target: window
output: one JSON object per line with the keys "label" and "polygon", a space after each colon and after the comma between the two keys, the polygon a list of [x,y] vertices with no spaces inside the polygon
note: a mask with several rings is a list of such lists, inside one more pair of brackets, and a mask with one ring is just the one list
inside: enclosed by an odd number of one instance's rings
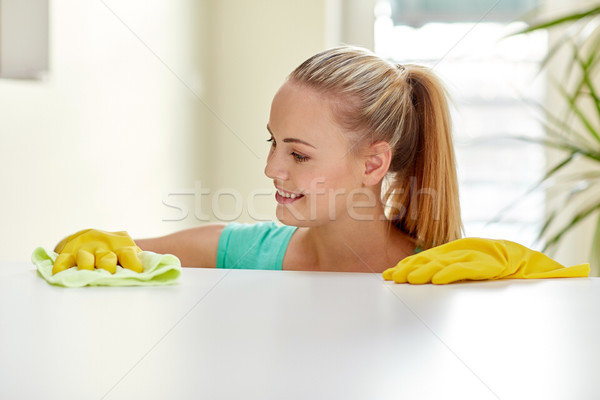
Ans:
{"label": "window", "polygon": [[[398,63],[415,63],[431,67],[444,82],[451,98],[463,222],[465,226],[465,235],[513,240],[531,247],[540,247],[534,242],[543,220],[545,196],[542,190],[536,190],[525,196],[543,175],[545,167],[544,148],[514,138],[518,136],[538,137],[543,135],[543,128],[535,112],[537,104],[542,104],[545,95],[543,78],[539,71],[539,65],[546,52],[546,36],[540,32],[535,35],[506,36],[522,27],[519,22],[505,23],[491,20],[490,13],[480,20],[468,21],[473,15],[465,15],[464,23],[455,11],[432,22],[426,21],[432,14],[413,8],[407,20],[396,16],[392,6],[398,7],[399,1],[386,0],[377,2],[375,29],[375,52]],[[504,10],[499,15],[504,18],[509,14]],[[500,220],[492,222],[505,209]],[[402,3],[429,4],[406,1]],[[409,21],[418,21],[413,25],[408,25]]]}

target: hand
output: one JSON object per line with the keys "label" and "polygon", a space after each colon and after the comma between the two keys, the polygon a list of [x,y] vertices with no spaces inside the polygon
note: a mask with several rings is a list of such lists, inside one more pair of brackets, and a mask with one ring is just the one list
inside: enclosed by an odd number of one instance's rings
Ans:
{"label": "hand", "polygon": [[92,229],[87,229],[78,232],[62,240],[55,248],[55,252],[59,253],[53,265],[52,273],[54,274],[75,266],[79,269],[91,270],[98,268],[105,269],[114,275],[117,263],[123,267],[138,272],[143,272],[143,267],[137,255],[141,251],[127,232],[108,232]]}
{"label": "hand", "polygon": [[383,275],[385,280],[393,280],[397,283],[423,284],[425,283],[444,284],[465,280],[526,279],[570,277],[588,277],[590,270],[589,264],[582,264],[566,268],[542,253],[510,241],[475,238],[464,238],[447,243],[408,257],[399,262],[396,266],[385,271]]}

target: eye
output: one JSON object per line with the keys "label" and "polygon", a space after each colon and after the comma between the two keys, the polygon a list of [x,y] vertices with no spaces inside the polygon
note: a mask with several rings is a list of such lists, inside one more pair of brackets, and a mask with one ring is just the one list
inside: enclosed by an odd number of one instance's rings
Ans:
{"label": "eye", "polygon": [[271,147],[273,148],[276,147],[276,143],[275,139],[271,136],[268,140],[267,138],[267,142],[271,143]]}
{"label": "eye", "polygon": [[294,152],[291,153],[291,154],[294,158],[296,162],[305,162],[309,160],[310,158],[301,154]]}

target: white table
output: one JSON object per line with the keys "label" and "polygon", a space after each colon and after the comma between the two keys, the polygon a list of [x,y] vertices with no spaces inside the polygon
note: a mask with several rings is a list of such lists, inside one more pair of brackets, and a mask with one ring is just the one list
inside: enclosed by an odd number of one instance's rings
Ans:
{"label": "white table", "polygon": [[98,288],[69,289],[48,285],[29,264],[0,263],[0,399],[439,399],[600,399],[600,279],[573,279],[466,283],[443,286],[410,286],[386,282],[378,275],[368,274],[184,269],[178,285],[163,287]]}

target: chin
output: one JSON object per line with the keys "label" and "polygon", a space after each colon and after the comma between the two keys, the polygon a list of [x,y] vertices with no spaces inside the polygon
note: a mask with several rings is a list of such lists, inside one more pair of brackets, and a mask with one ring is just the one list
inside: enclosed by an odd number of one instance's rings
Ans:
{"label": "chin", "polygon": [[320,218],[317,216],[306,216],[302,213],[298,211],[291,211],[286,207],[278,205],[276,212],[276,217],[282,224],[290,226],[303,227],[313,227],[325,224],[332,222],[329,218]]}
{"label": "chin", "polygon": [[311,226],[310,221],[300,219],[296,218],[289,214],[290,213],[284,212],[282,213],[278,211],[276,214],[278,221],[284,225],[300,227],[304,227]]}

